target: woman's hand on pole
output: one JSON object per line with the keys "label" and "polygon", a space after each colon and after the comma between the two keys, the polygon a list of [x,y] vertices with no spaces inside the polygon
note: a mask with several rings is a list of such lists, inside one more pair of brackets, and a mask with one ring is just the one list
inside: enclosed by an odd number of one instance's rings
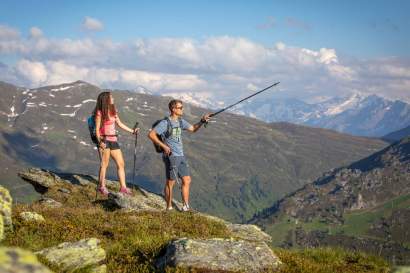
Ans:
{"label": "woman's hand on pole", "polygon": [[101,149],[105,149],[106,147],[106,146],[105,142],[100,140],[99,143],[99,145],[98,145]]}
{"label": "woman's hand on pole", "polygon": [[140,128],[135,128],[132,130],[132,134],[136,135],[139,134]]}

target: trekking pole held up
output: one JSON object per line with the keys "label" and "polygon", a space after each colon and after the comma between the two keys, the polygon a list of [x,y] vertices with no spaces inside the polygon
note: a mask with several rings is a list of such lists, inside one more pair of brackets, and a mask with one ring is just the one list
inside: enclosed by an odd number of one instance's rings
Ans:
{"label": "trekking pole held up", "polygon": [[210,117],[213,117],[227,110],[244,101],[265,91],[279,84],[281,82],[277,82],[273,84],[251,95],[243,99],[220,110],[214,113],[210,114],[209,118]]}

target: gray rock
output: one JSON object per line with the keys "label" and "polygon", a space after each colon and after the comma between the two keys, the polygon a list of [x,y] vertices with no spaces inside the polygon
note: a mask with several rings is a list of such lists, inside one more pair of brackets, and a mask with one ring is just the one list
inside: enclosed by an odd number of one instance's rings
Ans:
{"label": "gray rock", "polygon": [[[119,207],[127,211],[143,211],[141,210],[150,211],[160,211],[166,209],[166,204],[164,199],[162,196],[146,191],[143,189],[139,189],[138,191],[134,191],[134,194],[131,196],[116,192],[109,193],[109,198]],[[182,204],[174,200],[173,202],[174,206],[178,209],[182,209]]]}
{"label": "gray rock", "polygon": [[70,194],[71,192],[71,191],[65,188],[61,188],[57,190],[63,193]]}
{"label": "gray rock", "polygon": [[55,173],[36,168],[29,168],[28,170],[23,172],[19,172],[18,175],[22,178],[26,180],[34,186],[37,191],[41,193],[45,192],[50,188],[56,186],[62,185],[62,184],[66,183],[66,181],[62,179],[56,174]]}
{"label": "gray rock", "polygon": [[41,215],[35,212],[21,212],[20,215],[23,221],[28,222],[41,222],[45,221],[44,217]]}
{"label": "gray rock", "polygon": [[38,202],[43,205],[47,206],[51,208],[58,208],[62,206],[63,205],[59,202],[54,200],[54,199],[46,197],[42,197]]}
{"label": "gray rock", "polygon": [[2,234],[4,234],[4,232],[13,230],[12,219],[12,198],[8,190],[0,185],[0,217],[2,218],[2,222],[1,229],[3,230]]}
{"label": "gray rock", "polygon": [[254,242],[220,239],[198,240],[183,238],[171,242],[166,248],[165,254],[156,261],[156,265],[159,269],[163,269],[167,266],[195,269],[206,269],[209,271],[224,271],[259,272],[270,269],[274,270],[281,264],[280,260],[266,244],[261,242]]}
{"label": "gray rock", "polygon": [[271,242],[272,240],[271,236],[261,230],[258,226],[254,225],[246,224],[234,224],[227,221],[223,219],[210,215],[203,213],[198,213],[203,217],[204,217],[213,221],[219,222],[226,225],[227,228],[234,238],[243,240],[247,241],[262,242]]}
{"label": "gray rock", "polygon": [[29,251],[16,248],[0,247],[0,272],[5,273],[51,273],[53,272],[40,263],[35,255]]}
{"label": "gray rock", "polygon": [[104,273],[106,270],[104,263],[106,256],[105,250],[99,247],[99,240],[95,238],[88,239],[84,239],[77,242],[70,243],[72,242],[63,243],[55,247],[48,248],[35,253],[42,257],[52,264],[56,265],[64,271],[71,271],[78,270],[91,267],[92,272],[99,272]]}
{"label": "gray rock", "polygon": [[248,241],[261,242],[271,242],[272,240],[271,236],[262,231],[258,226],[254,225],[231,224],[230,224],[226,224],[228,229],[233,235],[236,238]]}

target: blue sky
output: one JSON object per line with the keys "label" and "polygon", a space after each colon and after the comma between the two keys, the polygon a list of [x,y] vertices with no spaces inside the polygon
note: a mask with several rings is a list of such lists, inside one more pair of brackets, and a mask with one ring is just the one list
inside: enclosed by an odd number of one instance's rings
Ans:
{"label": "blue sky", "polygon": [[[170,1],[0,1],[0,63],[3,70],[2,80],[33,87],[43,84],[53,84],[76,77],[72,70],[82,71],[77,77],[106,87],[120,87],[131,88],[137,84],[138,80],[149,75],[152,79],[141,83],[158,92],[194,92],[211,97],[217,94],[225,96],[234,95],[228,90],[253,90],[276,78],[297,81],[282,88],[297,96],[341,95],[351,92],[375,93],[393,98],[409,99],[410,20],[405,17],[410,9],[410,1],[363,1]],[[111,72],[112,81],[103,81],[97,76],[102,70]],[[266,77],[263,66],[278,77]],[[71,77],[62,77],[63,69],[71,71]],[[381,84],[380,75],[384,73],[388,79]],[[90,62],[73,61],[74,57],[85,59]],[[311,83],[314,76],[322,80]],[[168,84],[175,81],[181,81],[180,85]],[[260,58],[258,63],[253,62],[255,57]],[[376,87],[384,84],[383,90]],[[236,66],[247,66],[241,70]]]}

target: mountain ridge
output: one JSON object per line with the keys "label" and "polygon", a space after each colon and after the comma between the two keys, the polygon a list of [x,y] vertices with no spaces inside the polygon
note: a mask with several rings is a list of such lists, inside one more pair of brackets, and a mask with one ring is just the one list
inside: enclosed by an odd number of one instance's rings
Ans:
{"label": "mountain ridge", "polygon": [[[282,226],[282,233],[288,233],[288,241],[275,243],[292,245],[311,246],[319,244],[334,246],[334,241],[347,248],[358,248],[363,251],[380,252],[389,260],[396,259],[400,260],[403,265],[410,260],[410,248],[408,248],[410,237],[402,229],[410,223],[409,211],[410,189],[410,137],[407,137],[365,158],[346,166],[329,171],[313,182],[290,194],[273,205],[257,214],[249,222],[263,227],[272,236],[278,228]],[[362,240],[361,247],[355,243]]]}
{"label": "mountain ridge", "polygon": [[[261,121],[229,113],[225,113],[218,116],[208,127],[193,135],[187,134],[184,138],[184,146],[193,176],[192,205],[198,209],[238,222],[248,219],[257,211],[270,205],[273,201],[313,180],[324,171],[359,159],[387,145],[379,140],[351,136],[332,131],[288,124],[268,124]],[[91,174],[98,171],[98,159],[96,151],[90,141],[86,120],[93,110],[98,93],[102,91],[98,87],[81,82],[31,89],[15,89],[13,93],[0,92],[6,103],[0,110],[4,112],[0,117],[2,132],[0,136],[0,146],[3,154],[0,161],[8,170],[1,170],[2,181],[13,188],[21,185],[13,175],[19,168],[32,166],[59,171],[86,171]],[[169,98],[126,91],[112,91],[123,122],[132,126],[138,119],[142,129],[138,140],[136,168],[138,184],[156,192],[161,192],[165,178],[160,156],[154,152],[151,142],[145,137],[153,122],[168,113],[167,106]],[[132,173],[134,142],[133,136],[120,131],[120,139],[126,163],[127,177],[129,181]],[[185,104],[185,118],[192,123],[197,121],[208,110]],[[18,196],[29,196],[27,187],[23,186]],[[115,171],[112,167],[108,173],[109,178],[115,176]],[[15,116],[10,117],[12,105],[15,107]]]}

